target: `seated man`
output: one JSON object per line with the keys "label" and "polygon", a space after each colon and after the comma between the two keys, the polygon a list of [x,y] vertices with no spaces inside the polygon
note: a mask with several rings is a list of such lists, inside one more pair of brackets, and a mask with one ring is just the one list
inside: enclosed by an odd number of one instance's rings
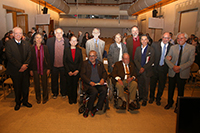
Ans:
{"label": "seated man", "polygon": [[[83,115],[84,117],[88,117],[89,110],[90,112],[91,110],[91,115],[94,116],[97,111],[102,109],[105,97],[106,97],[107,89],[104,85],[104,82],[107,78],[107,73],[104,67],[103,63],[98,60],[97,59],[97,55],[96,51],[92,50],[89,53],[89,60],[87,60],[83,62],[80,74],[81,78],[83,82],[84,90],[88,95],[89,93],[89,100],[87,104],[87,107]],[[96,107],[93,107],[94,105],[95,100],[98,94],[99,92],[99,98]]]}
{"label": "seated man", "polygon": [[125,110],[126,108],[126,100],[124,94],[124,87],[127,87],[130,93],[130,100],[129,109],[131,110],[138,109],[138,108],[134,102],[134,100],[136,96],[137,83],[134,81],[136,77],[134,76],[136,75],[134,63],[130,62],[130,58],[128,53],[124,53],[122,57],[122,61],[119,61],[115,63],[114,68],[111,74],[111,75],[114,80],[115,78],[114,83],[119,93],[119,95],[118,95],[123,101],[123,102],[120,108],[121,109]]}

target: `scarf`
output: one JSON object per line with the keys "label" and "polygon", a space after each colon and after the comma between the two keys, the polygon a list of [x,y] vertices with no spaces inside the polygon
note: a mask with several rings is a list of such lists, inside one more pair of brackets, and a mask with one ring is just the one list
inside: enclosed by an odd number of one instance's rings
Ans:
{"label": "scarf", "polygon": [[40,54],[39,52],[40,56],[39,57],[41,58],[38,58],[38,49],[36,45],[35,46],[36,55],[37,63],[37,70],[38,74],[44,75],[43,74],[43,66],[44,52],[43,45],[40,46]]}

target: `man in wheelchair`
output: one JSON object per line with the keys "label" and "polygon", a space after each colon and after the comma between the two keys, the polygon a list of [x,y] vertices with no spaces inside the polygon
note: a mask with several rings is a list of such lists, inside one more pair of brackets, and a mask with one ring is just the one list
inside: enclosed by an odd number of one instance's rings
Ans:
{"label": "man in wheelchair", "polygon": [[124,88],[128,88],[128,90],[130,94],[129,108],[130,110],[139,109],[135,103],[134,104],[135,97],[136,99],[137,82],[135,81],[136,77],[135,67],[133,63],[131,62],[130,61],[130,57],[128,53],[124,53],[122,57],[122,61],[119,61],[115,63],[113,70],[111,74],[112,79],[113,83],[117,89],[118,91],[118,95],[122,100],[123,101],[122,104],[119,109],[125,110],[126,108],[126,100],[124,92]]}
{"label": "man in wheelchair", "polygon": [[[84,87],[83,91],[85,91],[89,96],[90,97],[88,102],[87,104],[87,108],[86,108],[84,113],[83,114],[84,117],[88,117],[88,114],[91,110],[91,114],[93,117],[98,110],[102,110],[104,101],[105,98],[107,93],[107,89],[104,85],[105,80],[106,82],[107,77],[107,73],[102,62],[98,60],[97,59],[97,52],[93,50],[92,49],[89,53],[89,60],[87,60],[83,62],[80,74],[81,78],[83,82],[83,87]],[[94,108],[94,103],[96,99],[97,95],[98,97],[98,102]],[[99,92],[99,97],[98,95]]]}

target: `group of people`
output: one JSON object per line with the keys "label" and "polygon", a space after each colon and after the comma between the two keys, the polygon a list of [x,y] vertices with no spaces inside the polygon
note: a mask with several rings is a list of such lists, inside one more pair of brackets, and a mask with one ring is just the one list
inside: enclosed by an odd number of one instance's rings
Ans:
{"label": "group of people", "polygon": [[[152,42],[151,46],[147,35],[139,35],[139,31],[137,26],[134,26],[131,28],[132,36],[126,39],[126,45],[120,41],[122,38],[120,34],[115,34],[115,43],[111,44],[108,55],[108,70],[116,83],[115,87],[119,90],[119,95],[123,101],[120,109],[126,109],[126,100],[123,95],[123,91],[120,93],[121,88],[128,86],[130,93],[130,97],[132,94],[135,96],[131,97],[129,103],[131,103],[129,106],[134,109],[138,109],[137,105],[134,102],[137,85],[132,85],[133,80],[136,78],[137,80],[139,92],[139,100],[142,101],[142,106],[146,106],[148,101],[151,105],[155,100],[157,105],[160,106],[161,104],[161,99],[167,78],[167,73],[169,78],[168,97],[168,104],[163,108],[168,109],[172,107],[174,102],[173,98],[176,85],[178,89],[178,96],[184,96],[184,88],[186,81],[190,75],[190,68],[193,63],[195,59],[195,47],[187,43],[188,37],[186,33],[182,32],[178,33],[176,38],[177,44],[173,45],[170,41],[172,40],[170,32],[163,33],[161,40],[157,42]],[[130,62],[126,68],[125,58],[127,53],[129,58],[130,58]],[[178,109],[177,102],[174,112],[177,113]],[[155,90],[158,82],[158,90],[155,96]],[[136,74],[131,74],[132,68]],[[149,90],[149,84],[150,86],[150,94],[148,94]],[[120,65],[119,61],[122,60]],[[119,71],[118,73],[115,71]]]}
{"label": "group of people", "polygon": [[[161,99],[165,85],[168,72],[169,80],[168,103],[165,107],[165,109],[171,108],[174,102],[173,98],[175,86],[177,83],[178,91],[178,96],[184,96],[184,88],[186,81],[189,77],[190,67],[193,63],[195,59],[195,47],[187,43],[186,42],[188,38],[187,34],[182,32],[177,34],[177,45],[170,44],[171,37],[169,32],[165,32],[162,36],[162,40],[158,42],[153,42],[150,47],[148,36],[144,35],[139,36],[139,31],[137,26],[133,26],[131,29],[131,37],[126,38],[126,45],[121,41],[123,37],[119,33],[115,35],[115,43],[111,44],[108,54],[108,73],[107,73],[103,63],[103,54],[105,46],[105,42],[99,38],[100,34],[100,29],[94,28],[92,32],[93,38],[89,38],[89,32],[85,46],[88,60],[83,61],[82,51],[81,48],[77,47],[78,42],[78,38],[73,35],[68,39],[67,37],[63,37],[64,33],[61,28],[57,28],[54,32],[54,36],[47,39],[45,46],[44,43],[43,35],[39,33],[35,33],[32,41],[33,45],[22,39],[23,33],[22,29],[18,27],[13,28],[13,38],[6,42],[5,46],[5,50],[7,61],[7,73],[12,77],[15,94],[15,100],[16,104],[14,108],[15,110],[19,110],[22,104],[27,107],[33,107],[28,101],[29,85],[29,75],[33,76],[37,104],[41,103],[45,104],[48,100],[47,78],[50,73],[51,75],[51,89],[53,94],[53,98],[56,99],[59,94],[59,90],[63,98],[68,97],[70,104],[77,104],[77,88],[79,78],[81,78],[83,85],[83,90],[88,94],[90,98],[87,104],[87,108],[83,114],[84,117],[88,117],[89,111],[93,117],[97,111],[102,109],[105,98],[107,93],[107,89],[104,84],[109,76],[112,78],[113,84],[118,90],[118,95],[123,101],[119,109],[126,109],[126,103],[127,101],[124,95],[124,87],[127,87],[130,93],[129,109],[132,110],[139,109],[135,103],[137,85],[139,89],[139,100],[142,100],[142,105],[146,107],[148,99],[150,104],[156,99],[156,104],[161,105]],[[42,82],[43,97],[41,98],[40,79]],[[158,81],[158,91],[155,97],[155,89]],[[98,103],[94,107],[94,103],[97,96],[98,96]],[[148,93],[150,83],[150,96]],[[60,85],[59,87],[58,80],[60,78]],[[176,105],[175,112],[177,112],[177,103]]]}

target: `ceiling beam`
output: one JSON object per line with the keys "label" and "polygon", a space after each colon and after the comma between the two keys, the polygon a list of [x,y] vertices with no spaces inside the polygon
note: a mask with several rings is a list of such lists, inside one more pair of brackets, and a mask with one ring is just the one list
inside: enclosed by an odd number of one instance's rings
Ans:
{"label": "ceiling beam", "polygon": [[25,13],[25,11],[24,10],[12,7],[11,6],[3,5],[3,8],[9,11],[14,12],[12,11],[16,12]]}

